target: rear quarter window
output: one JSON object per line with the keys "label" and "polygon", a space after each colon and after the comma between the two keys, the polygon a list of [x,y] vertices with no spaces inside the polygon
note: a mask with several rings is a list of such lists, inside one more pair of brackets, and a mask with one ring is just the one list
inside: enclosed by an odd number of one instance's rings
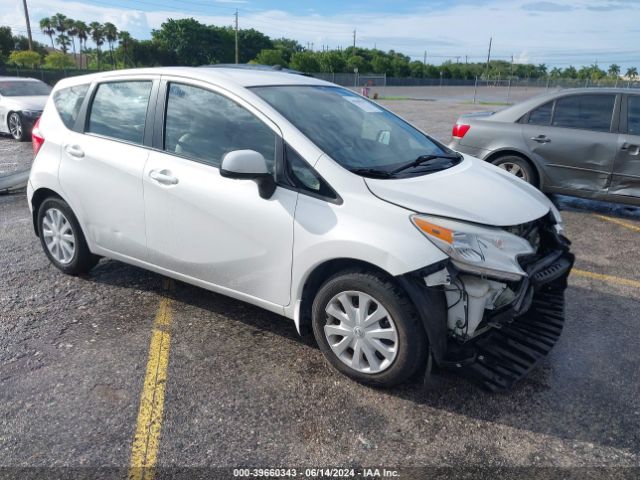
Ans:
{"label": "rear quarter window", "polygon": [[61,89],[56,91],[53,95],[54,104],[61,119],[65,126],[70,129],[74,126],[81,107],[90,85],[84,84]]}

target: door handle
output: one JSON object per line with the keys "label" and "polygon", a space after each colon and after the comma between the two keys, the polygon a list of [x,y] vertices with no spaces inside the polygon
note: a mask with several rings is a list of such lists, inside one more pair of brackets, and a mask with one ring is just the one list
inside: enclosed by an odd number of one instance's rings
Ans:
{"label": "door handle", "polygon": [[161,170],[153,170],[149,172],[149,177],[158,183],[165,185],[175,185],[179,182],[178,178],[172,176],[170,171],[166,169]]}
{"label": "door handle", "polygon": [[539,135],[535,137],[531,137],[531,141],[532,140],[539,143],[547,143],[551,142],[551,139],[550,139],[544,135]]}
{"label": "door handle", "polygon": [[640,145],[630,144],[626,142],[619,148],[623,151],[627,151],[629,155],[638,155],[640,152]]}
{"label": "door handle", "polygon": [[84,151],[77,145],[73,145],[69,144],[64,147],[66,153],[73,157],[78,158],[83,158],[85,154],[84,155]]}

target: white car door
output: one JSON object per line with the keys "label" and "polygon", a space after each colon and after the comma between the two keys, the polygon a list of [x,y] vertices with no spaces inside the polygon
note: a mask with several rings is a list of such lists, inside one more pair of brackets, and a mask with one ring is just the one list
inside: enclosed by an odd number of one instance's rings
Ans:
{"label": "white car door", "polygon": [[273,167],[281,140],[277,126],[255,110],[203,85],[164,81],[159,93],[160,103],[166,101],[161,147],[150,154],[143,176],[147,241],[150,263],[196,280],[208,287],[238,298],[247,298],[274,310],[289,303],[294,215],[297,192],[279,187],[270,199],[260,198],[255,181],[225,178],[220,175],[219,168],[224,154],[232,150],[250,149],[260,152]]}
{"label": "white car door", "polygon": [[152,78],[99,83],[91,94],[92,98],[87,111],[87,120],[82,131],[69,131],[62,145],[61,161],[59,173],[60,182],[69,202],[76,212],[87,236],[96,253],[121,255],[145,261],[147,255],[142,180],[143,170],[149,154],[149,148],[144,146],[146,116],[153,85]]}

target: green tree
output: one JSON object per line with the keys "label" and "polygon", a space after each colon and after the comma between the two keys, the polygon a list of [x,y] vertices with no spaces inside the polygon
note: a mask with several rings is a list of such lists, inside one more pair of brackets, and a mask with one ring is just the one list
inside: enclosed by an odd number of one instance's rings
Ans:
{"label": "green tree", "polygon": [[56,39],[56,45],[57,43],[60,47],[63,53],[66,55],[68,48],[70,44],[70,40],[68,36],[64,34],[59,34]]}
{"label": "green tree", "polygon": [[216,60],[211,42],[211,29],[193,18],[177,19],[169,19],[161,25],[160,29],[152,31],[152,39],[165,49],[174,53],[177,64],[181,65],[194,66],[206,64],[215,63]]}
{"label": "green tree", "polygon": [[575,67],[571,66],[569,66],[564,69],[562,73],[563,78],[574,79],[578,78],[578,73]]}
{"label": "green tree", "polygon": [[53,37],[55,34],[55,29],[53,24],[51,18],[47,17],[43,17],[45,18],[40,19],[39,24],[42,33],[50,38],[51,44],[52,49],[55,49]]}
{"label": "green tree", "polygon": [[352,55],[347,58],[346,66],[346,70],[348,73],[352,72],[357,68],[359,72],[366,72],[370,70],[370,66],[365,58],[359,55]]}
{"label": "green tree", "polygon": [[89,29],[90,35],[92,39],[96,46],[97,60],[97,66],[99,70],[101,67],[101,47],[104,43],[104,33],[102,25],[98,22],[94,21],[89,24]]}
{"label": "green tree", "polygon": [[71,41],[74,58],[77,64],[77,56],[75,40],[78,34],[78,31],[76,25],[76,21],[72,19],[67,19],[67,33]]}
{"label": "green tree", "polygon": [[282,50],[276,49],[264,49],[259,52],[255,59],[255,63],[263,65],[274,65],[287,66],[287,65],[284,59]]}
{"label": "green tree", "polygon": [[105,39],[107,42],[109,47],[112,66],[115,70],[115,61],[113,53],[113,46],[118,37],[118,29],[114,24],[110,22],[105,22],[102,27],[104,34]]}
{"label": "green tree", "polygon": [[9,56],[11,52],[14,48],[14,38],[10,27],[0,27],[0,64],[2,64]]}
{"label": "green tree", "polygon": [[374,73],[389,73],[391,70],[391,60],[387,57],[383,55],[378,55],[378,54],[372,57],[371,66]]}
{"label": "green tree", "polygon": [[607,72],[609,76],[616,78],[620,75],[620,70],[621,72],[620,66],[616,64],[611,64],[609,67],[608,72]]}
{"label": "green tree", "polygon": [[292,54],[303,51],[303,47],[295,40],[284,38],[280,38],[278,39],[272,40],[273,48],[281,51],[283,59],[287,63],[290,61]]}
{"label": "green tree", "polygon": [[62,51],[66,54],[70,43],[69,38],[66,33],[70,24],[68,19],[65,15],[60,13],[57,13],[51,17],[51,22],[53,26],[58,33],[58,38],[55,42],[61,47]]}
{"label": "green tree", "polygon": [[119,31],[118,36],[119,42],[122,53],[123,64],[126,68],[129,60],[129,55],[128,55],[130,47],[132,40],[130,33],[126,31]]}
{"label": "green tree", "polygon": [[257,56],[259,52],[265,49],[273,49],[273,44],[269,37],[254,29],[244,29],[239,31],[238,35],[239,47],[239,59],[240,63],[246,63]]}
{"label": "green tree", "polygon": [[60,69],[71,68],[75,66],[75,62],[74,62],[72,57],[62,52],[50,52],[45,58],[45,67],[55,69]]}
{"label": "green tree", "polygon": [[336,51],[324,51],[316,54],[321,72],[335,73],[345,71],[346,63],[342,55]]}
{"label": "green tree", "polygon": [[35,68],[40,65],[41,59],[40,54],[34,51],[25,50],[27,51],[12,51],[9,57],[9,61],[14,64],[24,68]]}
{"label": "green tree", "polygon": [[633,81],[637,78],[638,74],[638,71],[636,67],[629,67],[626,72],[626,76],[631,80]]}
{"label": "green tree", "polygon": [[307,51],[303,51],[301,52],[297,52],[292,55],[290,63],[290,67],[296,70],[306,73],[314,73],[320,71],[320,65],[313,52]]}
{"label": "green tree", "polygon": [[[86,43],[88,39],[90,31],[89,26],[85,22],[81,21],[75,21],[74,26],[74,30],[76,31],[76,35],[79,41],[80,59],[80,63],[82,67],[83,61],[83,51],[86,50]],[[85,67],[87,66],[85,61]]]}

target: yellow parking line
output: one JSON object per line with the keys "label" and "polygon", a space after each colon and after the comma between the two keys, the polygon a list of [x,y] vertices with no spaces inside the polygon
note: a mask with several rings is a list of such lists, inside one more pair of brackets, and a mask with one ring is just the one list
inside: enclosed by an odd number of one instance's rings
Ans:
{"label": "yellow parking line", "polygon": [[640,232],[640,227],[635,225],[618,219],[596,214],[595,217],[596,217],[603,220],[611,222],[629,229],[638,232]]}
{"label": "yellow parking line", "polygon": [[604,281],[606,283],[610,283],[640,288],[640,281],[617,277],[573,268],[571,274],[582,277],[598,280]]}
{"label": "yellow parking line", "polygon": [[[156,316],[150,344],[145,378],[140,400],[136,430],[132,447],[128,480],[151,480],[154,475],[154,469],[156,462],[163,414],[165,391],[169,358],[170,342],[170,333],[168,329],[171,323],[172,315],[170,298],[162,297]],[[163,284],[164,290],[172,290],[173,282],[166,278]]]}

